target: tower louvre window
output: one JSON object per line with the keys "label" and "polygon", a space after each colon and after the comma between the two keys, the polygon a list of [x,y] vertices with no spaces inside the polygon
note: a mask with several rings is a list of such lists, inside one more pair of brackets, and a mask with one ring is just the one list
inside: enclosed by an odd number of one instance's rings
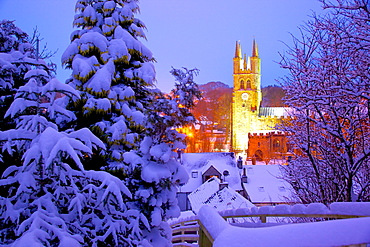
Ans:
{"label": "tower louvre window", "polygon": [[242,79],[240,82],[240,89],[245,89],[244,81]]}

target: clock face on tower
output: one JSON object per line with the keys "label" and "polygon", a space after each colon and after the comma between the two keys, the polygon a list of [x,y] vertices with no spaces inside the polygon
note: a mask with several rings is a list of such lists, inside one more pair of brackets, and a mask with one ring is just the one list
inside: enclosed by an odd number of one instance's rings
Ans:
{"label": "clock face on tower", "polygon": [[249,98],[249,94],[247,93],[243,93],[241,96],[243,100],[247,100]]}

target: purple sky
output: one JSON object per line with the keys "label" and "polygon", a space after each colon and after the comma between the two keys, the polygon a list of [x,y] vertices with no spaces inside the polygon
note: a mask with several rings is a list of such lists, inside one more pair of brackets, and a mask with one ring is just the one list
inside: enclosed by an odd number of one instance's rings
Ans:
{"label": "purple sky", "polygon": [[[262,86],[276,84],[275,80],[282,76],[284,72],[275,61],[281,60],[277,52],[284,52],[286,48],[282,41],[291,45],[291,38],[289,33],[298,34],[297,27],[307,21],[312,11],[322,12],[320,3],[315,0],[231,0],[227,1],[215,0],[140,0],[141,13],[138,17],[146,24],[148,41],[142,41],[153,53],[157,61],[156,65],[158,87],[167,93],[174,85],[173,77],[169,73],[172,65],[176,68],[184,67],[200,69],[200,75],[195,79],[198,84],[202,84],[212,81],[220,81],[232,86],[232,58],[234,54],[236,40],[241,40],[243,52],[250,56],[253,37],[257,41],[262,62]],[[30,33],[36,26],[44,39],[43,43],[47,42],[50,50],[60,49],[52,60],[58,65],[58,73],[57,78],[61,81],[65,81],[71,72],[62,68],[60,62],[61,55],[69,43],[69,36],[73,30],[72,25],[76,0],[0,0],[0,15],[2,19],[16,20],[15,24],[23,30]]]}

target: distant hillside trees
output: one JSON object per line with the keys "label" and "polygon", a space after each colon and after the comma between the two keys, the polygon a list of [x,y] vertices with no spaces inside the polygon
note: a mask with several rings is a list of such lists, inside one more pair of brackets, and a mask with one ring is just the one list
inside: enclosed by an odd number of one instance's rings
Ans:
{"label": "distant hillside trees", "polygon": [[330,9],[330,14],[323,16],[315,16],[301,29],[302,37],[294,37],[294,44],[283,58],[281,63],[282,67],[289,70],[289,74],[283,81],[287,96],[286,104],[294,109],[292,113],[292,120],[282,126],[282,130],[291,133],[290,140],[298,151],[296,157],[286,169],[286,177],[295,189],[296,195],[305,203],[317,202],[328,203],[339,201],[366,201],[370,200],[370,104],[370,76],[369,72],[370,62],[370,12],[368,0],[338,0],[332,1],[322,0],[324,7]]}
{"label": "distant hillside trees", "polygon": [[229,123],[229,116],[231,109],[232,92],[232,88],[229,87],[221,82],[211,82],[199,86],[203,96],[202,100],[198,102],[193,112],[195,117],[200,121],[208,122],[213,124],[217,123],[219,126],[219,128],[226,128]]}
{"label": "distant hillside trees", "polygon": [[[202,98],[196,105],[192,112],[197,120],[197,124],[199,128],[196,138],[199,140],[200,147],[196,149],[192,149],[192,152],[210,152],[214,150],[222,150],[227,142],[227,136],[229,131],[231,110],[232,88],[221,82],[210,82],[203,85],[199,85],[199,88],[202,93]],[[220,137],[216,137],[219,132],[225,133]]]}
{"label": "distant hillside trees", "polygon": [[263,95],[261,106],[264,107],[284,107],[285,105],[283,99],[285,96],[286,95],[284,90],[282,87],[275,85],[271,85],[264,87],[260,90],[262,90],[262,97]]}

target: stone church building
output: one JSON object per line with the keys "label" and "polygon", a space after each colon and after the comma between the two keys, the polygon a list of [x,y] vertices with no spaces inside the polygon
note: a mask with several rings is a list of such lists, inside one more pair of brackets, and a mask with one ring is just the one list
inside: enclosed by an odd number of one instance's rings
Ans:
{"label": "stone church building", "polygon": [[267,164],[270,159],[284,159],[289,150],[284,133],[275,130],[275,126],[285,117],[287,117],[287,112],[288,108],[280,107],[261,107],[262,98],[261,85],[261,58],[259,57],[258,46],[254,39],[252,47],[252,55],[247,58],[245,54],[243,56],[240,42],[236,42],[235,55],[233,59],[233,93],[232,110],[231,133],[231,143],[232,151],[238,156],[242,156],[259,161],[265,161]]}

